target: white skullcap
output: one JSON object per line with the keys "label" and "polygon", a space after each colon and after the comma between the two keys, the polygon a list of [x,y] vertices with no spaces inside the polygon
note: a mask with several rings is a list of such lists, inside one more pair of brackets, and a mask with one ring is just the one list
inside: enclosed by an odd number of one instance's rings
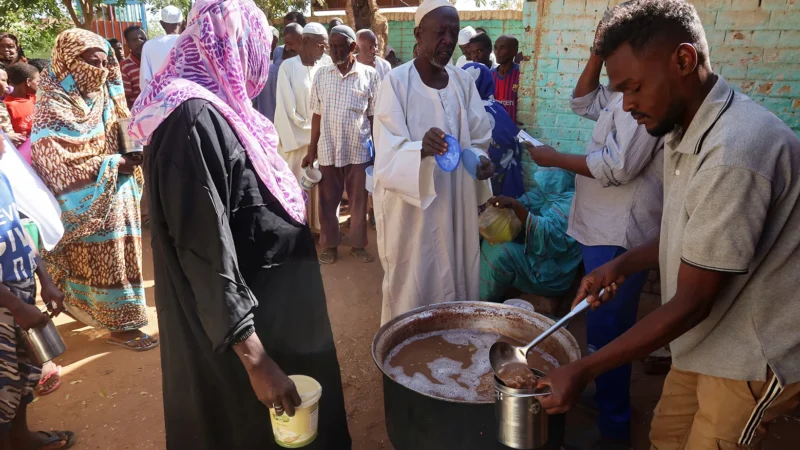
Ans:
{"label": "white skullcap", "polygon": [[303,30],[303,34],[317,35],[326,36],[328,35],[327,31],[323,25],[319,23],[315,22],[309,22],[304,26]]}
{"label": "white skullcap", "polygon": [[415,26],[419,26],[422,20],[426,15],[435,10],[440,8],[447,7],[455,9],[455,7],[447,0],[424,0],[417,9],[415,15]]}
{"label": "white skullcap", "polygon": [[160,14],[162,22],[172,24],[177,24],[183,22],[183,15],[180,9],[172,5],[168,5],[161,10]]}
{"label": "white skullcap", "polygon": [[461,46],[467,45],[473,37],[477,36],[477,32],[472,26],[467,26],[460,31],[458,37],[458,45]]}

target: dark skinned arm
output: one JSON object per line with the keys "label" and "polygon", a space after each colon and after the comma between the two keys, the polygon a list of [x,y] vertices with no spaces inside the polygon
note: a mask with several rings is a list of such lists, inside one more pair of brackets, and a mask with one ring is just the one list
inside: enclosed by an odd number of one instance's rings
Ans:
{"label": "dark skinned arm", "polygon": [[585,96],[595,91],[599,86],[599,82],[604,60],[598,55],[591,53],[590,57],[579,79],[574,90],[573,97],[577,98]]}
{"label": "dark skinned arm", "polygon": [[573,155],[561,153],[550,146],[546,145],[533,147],[530,143],[525,143],[528,151],[533,161],[541,167],[557,167],[585,177],[594,178],[587,164],[585,155]]}
{"label": "dark skinned arm", "polygon": [[306,157],[303,159],[302,166],[304,168],[313,164],[314,161],[317,157],[317,148],[320,136],[321,116],[317,114],[313,114],[312,118],[312,122],[311,139],[308,148]]}
{"label": "dark skinned arm", "polygon": [[[553,394],[540,401],[550,415],[566,411],[575,403],[586,384],[600,374],[617,367],[648,355],[653,351],[666,345],[691,329],[708,317],[719,293],[725,286],[731,274],[701,269],[681,262],[678,277],[676,294],[670,301],[639,321],[629,330],[606,346],[584,358],[555,370],[542,380],[542,384],[551,386]],[[591,290],[596,294],[599,289],[600,283]],[[624,264],[632,264],[632,260]]]}

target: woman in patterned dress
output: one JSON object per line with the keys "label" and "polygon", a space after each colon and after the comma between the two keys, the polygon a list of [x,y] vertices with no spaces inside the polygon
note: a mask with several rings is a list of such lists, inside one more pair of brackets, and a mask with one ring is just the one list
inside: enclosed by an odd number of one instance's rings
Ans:
{"label": "woman in patterned dress", "polygon": [[118,153],[118,119],[130,117],[124,94],[118,62],[111,47],[105,39],[87,30],[69,29],[59,34],[52,52],[52,66],[42,74],[31,139],[33,166],[61,204],[65,233],[56,247],[43,255],[49,271],[64,294],[67,311],[82,323],[110,330],[109,343],[135,350],[147,350],[157,346],[157,341],[139,330],[148,322],[142,278],[140,204],[143,179],[139,163]]}

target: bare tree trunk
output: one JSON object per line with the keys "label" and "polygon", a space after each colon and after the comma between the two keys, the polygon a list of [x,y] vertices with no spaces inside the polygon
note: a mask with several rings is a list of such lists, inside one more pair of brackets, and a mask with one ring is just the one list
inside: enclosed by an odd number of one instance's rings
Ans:
{"label": "bare tree trunk", "polygon": [[78,15],[73,6],[72,0],[60,0],[67,10],[75,26],[82,29],[91,30],[91,27],[94,20],[94,0],[79,0],[83,21]]}
{"label": "bare tree trunk", "polygon": [[348,0],[346,6],[347,17],[348,23],[353,24],[356,31],[363,29],[370,29],[375,33],[378,39],[378,55],[383,57],[388,40],[388,34],[389,32],[387,19],[380,13],[376,0]]}

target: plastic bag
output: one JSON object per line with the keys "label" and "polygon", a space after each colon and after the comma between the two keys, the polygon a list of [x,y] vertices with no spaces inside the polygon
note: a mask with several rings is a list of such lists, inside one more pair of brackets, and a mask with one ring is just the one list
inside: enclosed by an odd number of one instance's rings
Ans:
{"label": "plastic bag", "polygon": [[479,231],[482,237],[488,241],[492,245],[499,243],[510,242],[518,235],[522,228],[522,224],[512,209],[508,208],[500,208],[490,204],[479,216]]}

